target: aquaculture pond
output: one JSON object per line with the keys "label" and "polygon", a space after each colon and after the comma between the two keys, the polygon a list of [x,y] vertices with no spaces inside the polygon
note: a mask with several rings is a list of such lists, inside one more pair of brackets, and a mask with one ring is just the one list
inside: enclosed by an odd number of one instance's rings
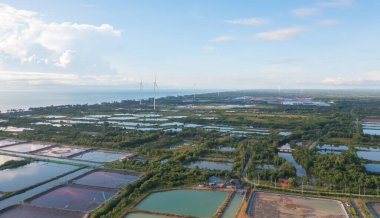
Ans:
{"label": "aquaculture pond", "polygon": [[6,139],[2,139],[4,140],[0,140],[0,147],[11,145],[16,144],[21,142],[23,141],[18,140]]}
{"label": "aquaculture pond", "polygon": [[364,147],[356,146],[355,149],[359,151],[373,151],[380,152],[380,148],[378,147]]}
{"label": "aquaculture pond", "polygon": [[375,121],[373,122],[365,122],[362,124],[363,132],[364,134],[375,135],[380,135],[380,122]]}
{"label": "aquaculture pond", "polygon": [[91,172],[72,181],[72,183],[77,184],[92,186],[102,187],[109,188],[121,188],[128,184],[133,182],[137,180],[140,176],[136,174],[132,175],[133,174],[123,173],[113,172],[98,170],[100,171],[95,171]]}
{"label": "aquaculture pond", "polygon": [[278,135],[283,136],[288,136],[292,134],[291,132],[279,132]]}
{"label": "aquaculture pond", "polygon": [[276,168],[274,165],[270,164],[259,164],[261,165],[257,165],[255,166],[255,170],[275,170]]}
{"label": "aquaculture pond", "polygon": [[162,164],[167,163],[170,159],[169,158],[165,158],[165,159],[160,160],[161,165]]}
{"label": "aquaculture pond", "polygon": [[216,130],[222,132],[229,132],[235,129],[233,128],[235,127],[220,126],[204,126],[203,128],[207,130]]}
{"label": "aquaculture pond", "polygon": [[349,149],[349,147],[344,145],[331,145],[326,144],[322,145],[319,145],[318,144],[317,149],[322,150],[331,150],[340,151],[344,151]]}
{"label": "aquaculture pond", "polygon": [[66,174],[66,175],[59,178],[43,184],[36,187],[28,190],[24,192],[10,197],[2,200],[0,204],[0,210],[24,201],[36,195],[46,191],[59,185],[64,184],[73,179],[90,171],[90,169],[89,168],[85,168]]}
{"label": "aquaculture pond", "polygon": [[85,217],[85,214],[81,212],[64,210],[49,208],[36,207],[31,205],[27,205],[23,204],[25,205],[19,205],[13,206],[2,211],[0,211],[0,218],[53,218],[51,217],[58,218],[81,218]]}
{"label": "aquaculture pond", "polygon": [[220,147],[216,150],[227,152],[231,152],[236,150],[236,148],[232,147]]}
{"label": "aquaculture pond", "polygon": [[81,188],[77,187],[65,186],[61,186],[56,188],[55,188],[33,198],[27,201],[31,204],[38,206],[53,208],[73,210],[80,211],[90,211],[94,209],[104,202],[112,197],[116,192],[97,189]]}
{"label": "aquaculture pond", "polygon": [[191,190],[174,190],[168,191],[154,193],[150,195],[137,205],[137,209],[149,211],[153,211],[165,213],[204,217],[210,217],[214,215],[216,211],[227,197],[227,192]]}
{"label": "aquaculture pond", "polygon": [[339,151],[327,150],[319,150],[318,153],[323,154],[333,154],[338,155],[342,152]]}
{"label": "aquaculture pond", "polygon": [[195,124],[185,124],[184,127],[189,128],[195,128],[200,127],[203,125]]}
{"label": "aquaculture pond", "polygon": [[365,134],[374,135],[380,135],[380,129],[363,129],[363,133]]}
{"label": "aquaculture pond", "polygon": [[185,115],[175,115],[173,116],[166,116],[167,119],[180,119],[188,117]]}
{"label": "aquaculture pond", "polygon": [[138,127],[147,127],[156,126],[156,124],[143,122],[129,122],[113,121],[109,121],[109,123],[123,126]]}
{"label": "aquaculture pond", "polygon": [[102,163],[111,162],[113,161],[122,159],[126,157],[131,154],[129,154],[116,152],[112,152],[95,150],[93,151],[91,151],[83,153],[72,158],[75,159],[87,161],[97,162]]}
{"label": "aquaculture pond", "polygon": [[380,172],[380,164],[365,164],[365,167],[366,171],[371,172]]}
{"label": "aquaculture pond", "polygon": [[122,117],[111,117],[107,119],[110,120],[114,120],[118,121],[129,120],[136,120],[136,117],[124,116],[120,116]]}
{"label": "aquaculture pond", "polygon": [[22,144],[18,144],[5,147],[1,148],[3,150],[17,152],[26,153],[34,151],[52,146],[51,144],[33,143],[24,143]]}
{"label": "aquaculture pond", "polygon": [[183,126],[184,124],[185,123],[177,122],[170,122],[168,123],[164,123],[160,124],[161,127],[172,126]]}
{"label": "aquaculture pond", "polygon": [[144,117],[149,118],[160,117],[163,115],[159,114],[149,113],[151,114],[133,114],[133,116],[143,118]]}
{"label": "aquaculture pond", "polygon": [[223,170],[232,171],[232,163],[215,162],[209,161],[194,161],[189,164],[185,165],[185,167],[190,168],[211,169],[209,170]]}
{"label": "aquaculture pond", "polygon": [[162,118],[142,118],[137,120],[142,121],[146,121],[161,122],[167,121],[170,119]]}
{"label": "aquaculture pond", "polygon": [[359,157],[367,160],[374,161],[380,161],[380,151],[357,151],[358,158]]}
{"label": "aquaculture pond", "polygon": [[57,147],[53,147],[42,150],[36,153],[38,155],[42,155],[56,157],[66,157],[82,152],[86,151],[88,149],[79,148],[68,146],[55,146]]}
{"label": "aquaculture pond", "polygon": [[270,193],[256,193],[251,208],[251,214],[253,214],[253,217],[325,217],[344,218],[348,217],[347,213],[344,208],[341,202],[334,200],[325,199],[319,198],[312,198],[293,195],[286,195]]}
{"label": "aquaculture pond", "polygon": [[45,181],[74,170],[79,168],[75,166],[46,162],[34,162],[17,168],[4,170],[0,171],[0,192],[11,192],[25,188],[36,184]]}
{"label": "aquaculture pond", "polygon": [[235,217],[241,205],[244,198],[244,195],[239,194],[235,194],[225,211],[222,216],[222,218],[231,218]]}
{"label": "aquaculture pond", "polygon": [[110,115],[88,115],[85,117],[92,118],[108,118],[112,116]]}
{"label": "aquaculture pond", "polygon": [[297,169],[296,170],[297,177],[306,176],[307,176],[306,171],[301,165],[296,162],[291,153],[289,153],[279,152],[278,155],[279,156],[283,158],[287,161],[293,166]]}
{"label": "aquaculture pond", "polygon": [[0,166],[7,162],[12,160],[16,161],[19,160],[23,160],[23,158],[16,157],[12,156],[2,155],[0,153]]}

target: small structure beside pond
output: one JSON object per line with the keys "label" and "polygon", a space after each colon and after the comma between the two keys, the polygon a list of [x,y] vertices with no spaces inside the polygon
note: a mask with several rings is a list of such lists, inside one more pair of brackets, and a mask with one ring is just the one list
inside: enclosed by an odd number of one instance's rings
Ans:
{"label": "small structure beside pond", "polygon": [[280,152],[291,153],[292,151],[292,150],[289,143],[285,143],[287,144],[281,146],[279,149]]}

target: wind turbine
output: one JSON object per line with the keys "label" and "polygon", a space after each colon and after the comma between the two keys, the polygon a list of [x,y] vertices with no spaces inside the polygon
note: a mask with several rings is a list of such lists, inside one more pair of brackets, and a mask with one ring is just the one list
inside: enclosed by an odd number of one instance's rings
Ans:
{"label": "wind turbine", "polygon": [[154,97],[153,102],[154,112],[156,109],[156,89],[158,89],[157,80],[157,73],[155,76],[154,84],[153,82],[154,88]]}
{"label": "wind turbine", "polygon": [[140,85],[140,105],[142,104],[143,96],[143,92],[142,94],[143,88],[143,82],[141,78]]}

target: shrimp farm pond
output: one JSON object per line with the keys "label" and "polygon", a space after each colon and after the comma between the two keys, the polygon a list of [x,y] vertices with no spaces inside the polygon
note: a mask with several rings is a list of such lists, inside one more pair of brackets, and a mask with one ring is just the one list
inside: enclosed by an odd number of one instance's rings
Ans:
{"label": "shrimp farm pond", "polygon": [[261,218],[284,217],[339,217],[344,218],[349,217],[342,203],[338,201],[334,200],[317,198],[312,198],[293,195],[284,195],[280,194],[266,193],[259,192],[254,194],[253,205],[251,208],[251,213],[254,217]]}
{"label": "shrimp farm pond", "polygon": [[79,105],[67,105],[31,108],[27,110],[11,110],[0,114],[0,218],[5,217],[97,217],[157,218],[168,217],[208,217],[231,218],[274,217],[346,217],[359,215],[354,207],[348,206],[353,201],[363,200],[357,207],[365,214],[371,209],[367,203],[372,201],[375,211],[379,202],[380,166],[380,137],[379,133],[380,113],[380,94],[371,94],[369,98],[348,91],[332,92],[306,91],[302,93],[292,90],[280,92],[269,90],[252,90],[163,97]]}
{"label": "shrimp farm pond", "polygon": [[47,192],[27,200],[27,202],[33,205],[41,207],[72,210],[85,212],[93,210],[101,204],[106,201],[114,195],[116,191],[96,188],[85,188],[73,186],[61,186],[47,191]]}
{"label": "shrimp farm pond", "polygon": [[[134,172],[106,169],[95,169],[111,161],[119,161],[133,155],[131,152],[108,151],[92,149],[83,147],[31,141],[27,142],[19,140],[9,139],[0,139],[0,180],[0,217],[22,217],[41,218],[48,217],[69,218],[85,217],[92,211],[110,199],[122,189],[129,184],[134,182],[140,178],[142,174]],[[85,156],[84,160],[79,160],[73,159],[81,155]]]}
{"label": "shrimp farm pond", "polygon": [[141,175],[134,173],[123,172],[111,171],[100,170],[97,170],[90,172],[77,178],[72,181],[73,184],[101,187],[106,188],[121,188],[127,185],[128,184],[138,180]]}
{"label": "shrimp farm pond", "polygon": [[74,166],[61,164],[38,161],[39,162],[34,162],[17,168],[0,171],[0,192],[11,192],[26,188],[33,185],[37,184],[61,175],[78,169],[78,167]]}
{"label": "shrimp farm pond", "polygon": [[219,191],[197,190],[172,190],[170,191],[157,192],[148,196],[141,202],[136,206],[137,209],[145,211],[150,211],[163,213],[168,214],[186,215],[200,217],[210,217],[214,215],[217,210],[227,197],[228,193]]}

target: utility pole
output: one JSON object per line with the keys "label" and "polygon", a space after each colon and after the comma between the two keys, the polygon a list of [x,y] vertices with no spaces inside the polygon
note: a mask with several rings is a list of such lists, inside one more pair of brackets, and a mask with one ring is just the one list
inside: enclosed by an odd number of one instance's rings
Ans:
{"label": "utility pole", "polygon": [[346,195],[346,182],[345,184],[344,192]]}
{"label": "utility pole", "polygon": [[357,114],[356,123],[356,128],[358,134],[359,132],[359,119]]}

